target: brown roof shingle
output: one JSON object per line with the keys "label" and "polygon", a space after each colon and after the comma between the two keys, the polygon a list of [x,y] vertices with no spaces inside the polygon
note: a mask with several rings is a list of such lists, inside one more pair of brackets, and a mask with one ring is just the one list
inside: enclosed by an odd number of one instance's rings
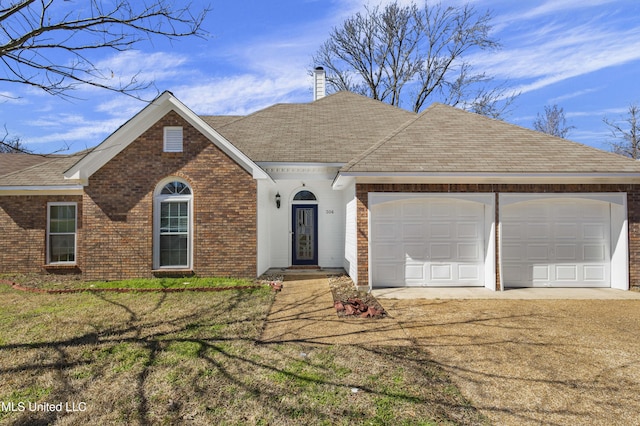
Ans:
{"label": "brown roof shingle", "polygon": [[441,104],[434,104],[413,120],[405,124],[353,159],[343,168],[342,172],[402,172],[541,173],[640,173],[640,162],[563,139]]}
{"label": "brown roof shingle", "polygon": [[338,92],[314,102],[305,104],[278,104],[259,111],[248,116],[214,128],[255,162],[287,162],[346,163],[403,123],[413,118],[415,114],[378,101],[348,92]]}
{"label": "brown roof shingle", "polygon": [[[84,156],[88,151],[84,151],[79,153],[71,155],[65,155],[41,156],[25,154],[0,154],[0,181],[0,186],[36,186],[69,185],[77,185],[77,181],[64,179],[64,172]],[[16,170],[15,168],[8,173],[3,173],[6,169],[1,167],[12,161],[22,164],[26,166]],[[33,157],[31,160],[11,156],[26,156]]]}

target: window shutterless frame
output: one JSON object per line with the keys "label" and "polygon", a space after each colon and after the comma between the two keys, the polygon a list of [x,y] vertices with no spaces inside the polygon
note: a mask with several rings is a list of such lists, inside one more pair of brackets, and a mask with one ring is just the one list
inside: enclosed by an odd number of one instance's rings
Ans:
{"label": "window shutterless frame", "polygon": [[192,269],[193,249],[193,198],[190,186],[182,180],[174,177],[163,180],[157,185],[154,195],[153,268],[157,270],[164,269]]}
{"label": "window shutterless frame", "polygon": [[73,202],[49,202],[47,205],[47,224],[46,247],[46,264],[53,265],[75,265],[77,261],[77,203]]}

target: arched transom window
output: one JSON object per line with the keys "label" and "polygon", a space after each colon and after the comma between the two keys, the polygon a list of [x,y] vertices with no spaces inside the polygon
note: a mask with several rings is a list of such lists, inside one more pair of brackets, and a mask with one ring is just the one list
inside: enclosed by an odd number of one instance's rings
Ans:
{"label": "arched transom window", "polygon": [[294,197],[294,201],[315,201],[317,200],[315,195],[311,192],[306,190],[302,190],[297,193]]}
{"label": "arched transom window", "polygon": [[192,192],[190,187],[186,182],[176,179],[161,182],[156,190],[154,202],[154,265],[156,269],[168,268],[191,269],[192,235]]}
{"label": "arched transom window", "polygon": [[178,181],[173,181],[168,183],[163,187],[161,191],[161,195],[190,195],[191,191],[190,187],[185,183]]}

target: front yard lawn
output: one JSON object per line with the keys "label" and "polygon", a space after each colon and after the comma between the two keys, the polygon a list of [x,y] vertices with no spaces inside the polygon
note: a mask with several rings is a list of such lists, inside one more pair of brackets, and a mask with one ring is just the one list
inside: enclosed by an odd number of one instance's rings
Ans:
{"label": "front yard lawn", "polygon": [[4,278],[11,281],[15,281],[25,287],[35,288],[49,290],[74,289],[114,289],[118,288],[133,289],[183,289],[206,288],[235,287],[251,286],[256,284],[255,280],[234,278],[214,278],[192,277],[171,278],[167,277],[163,278],[145,278],[124,280],[104,281],[83,281],[71,276],[63,275],[59,276],[55,275],[20,275],[15,277],[8,275],[4,276],[0,275],[0,279]]}
{"label": "front yard lawn", "polygon": [[[211,425],[275,424],[280,425],[313,424],[375,425],[486,424],[486,420],[464,399],[437,365],[431,362],[426,353],[415,348],[314,345],[302,343],[264,344],[259,341],[267,314],[275,295],[269,287],[198,293],[80,293],[56,295],[22,292],[0,285],[0,424],[180,424]],[[132,282],[93,285],[136,286]]]}

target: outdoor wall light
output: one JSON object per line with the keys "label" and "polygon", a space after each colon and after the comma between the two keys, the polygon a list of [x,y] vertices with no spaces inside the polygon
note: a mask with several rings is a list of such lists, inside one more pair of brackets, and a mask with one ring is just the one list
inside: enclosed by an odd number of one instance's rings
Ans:
{"label": "outdoor wall light", "polygon": [[280,208],[281,204],[281,197],[279,193],[279,191],[275,196],[276,205],[278,209]]}

